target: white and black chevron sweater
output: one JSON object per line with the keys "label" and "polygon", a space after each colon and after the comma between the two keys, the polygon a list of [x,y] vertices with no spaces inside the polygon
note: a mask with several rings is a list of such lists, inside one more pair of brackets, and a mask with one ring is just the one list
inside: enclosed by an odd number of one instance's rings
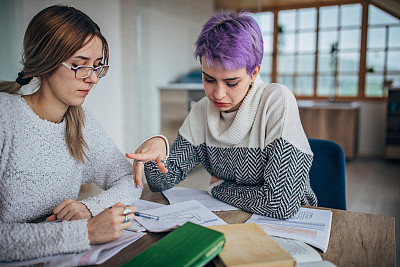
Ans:
{"label": "white and black chevron sweater", "polygon": [[317,199],[310,186],[309,173],[313,156],[301,124],[296,100],[288,88],[278,84],[265,84],[258,76],[253,86],[236,112],[219,112],[208,99],[204,98],[195,104],[181,127],[177,138],[172,146],[166,165],[169,173],[160,173],[155,163],[151,162],[145,164],[145,173],[151,191],[162,191],[171,188],[186,178],[187,174],[196,166],[201,163],[210,174],[222,180],[212,185],[210,193],[216,198],[250,212],[276,218],[285,219],[290,217],[298,211],[301,205],[317,205]]}

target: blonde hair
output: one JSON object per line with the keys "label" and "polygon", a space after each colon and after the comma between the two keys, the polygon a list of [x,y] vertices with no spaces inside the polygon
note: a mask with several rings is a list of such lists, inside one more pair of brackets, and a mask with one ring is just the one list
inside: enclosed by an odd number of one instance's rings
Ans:
{"label": "blonde hair", "polygon": [[[92,19],[82,12],[72,7],[60,5],[55,5],[44,9],[34,16],[27,28],[24,38],[24,51],[21,62],[23,66],[23,70],[19,73],[20,79],[29,81],[29,78],[36,77],[45,78],[61,65],[64,61],[72,56],[81,48],[89,42],[96,36],[101,39],[103,47],[103,63],[108,64],[109,53],[108,44],[99,27]],[[64,118],[65,122],[65,138],[71,156],[81,162],[88,157],[85,151],[89,149],[83,135],[82,128],[85,122],[85,116],[81,106],[69,106]],[[15,81],[4,81],[0,83],[0,91],[6,92],[12,94],[17,94],[22,86]]]}

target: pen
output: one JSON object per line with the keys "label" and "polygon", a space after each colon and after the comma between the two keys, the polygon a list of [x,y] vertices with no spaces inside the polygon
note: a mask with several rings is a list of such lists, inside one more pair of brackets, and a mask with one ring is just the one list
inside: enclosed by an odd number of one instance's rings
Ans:
{"label": "pen", "polygon": [[159,219],[159,217],[157,216],[152,215],[140,212],[134,212],[134,215],[140,217],[141,217],[149,219],[153,219],[158,221]]}

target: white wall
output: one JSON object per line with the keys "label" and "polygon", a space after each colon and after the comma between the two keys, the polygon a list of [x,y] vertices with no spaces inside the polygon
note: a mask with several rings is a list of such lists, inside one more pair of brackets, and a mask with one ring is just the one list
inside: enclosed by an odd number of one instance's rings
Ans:
{"label": "white wall", "polygon": [[83,1],[73,0],[58,1],[54,0],[1,0],[0,5],[0,45],[2,64],[0,64],[0,80],[14,80],[21,68],[20,62],[22,51],[22,41],[25,30],[29,22],[34,15],[45,7],[55,4],[65,4],[73,6],[89,15],[100,27],[109,43],[110,51],[110,72],[100,82],[87,98],[84,105],[89,108],[123,153],[133,151],[146,136],[160,132],[160,104],[158,90],[158,86],[163,85],[199,65],[193,60],[194,42],[204,22],[211,16],[213,7],[213,0],[200,1],[182,0],[87,0]]}
{"label": "white wall", "polygon": [[23,34],[21,34],[21,30],[23,32],[22,21],[16,10],[15,3],[19,2],[21,1],[5,0],[0,1],[0,57],[1,61],[0,68],[0,80],[15,80],[19,71],[20,67],[19,61],[21,60],[22,40]]}
{"label": "white wall", "polygon": [[122,45],[124,72],[124,103],[126,114],[124,121],[125,137],[125,147],[132,151],[139,145],[144,138],[154,134],[160,133],[160,103],[158,87],[174,80],[180,76],[201,65],[193,59],[194,43],[201,30],[202,25],[208,20],[213,12],[213,0],[202,1],[182,0],[121,0],[123,41]]}
{"label": "white wall", "polygon": [[[90,16],[101,28],[109,43],[110,49],[110,63],[111,67],[108,74],[95,88],[87,98],[84,105],[88,107],[100,122],[108,133],[113,139],[119,148],[122,149],[123,145],[122,117],[123,113],[122,105],[121,66],[122,68],[120,49],[121,45],[120,22],[118,19],[120,10],[118,2],[103,0],[67,1],[35,0],[20,0],[16,1],[5,1],[1,3],[7,6],[2,5],[2,13],[16,14],[12,16],[13,22],[7,23],[7,27],[2,27],[1,37],[2,59],[0,78],[3,80],[15,80],[17,74],[23,67],[18,63],[21,59],[23,37],[25,30],[33,16],[46,7],[55,4],[65,4],[73,6],[81,10]],[[7,52],[7,57],[3,60],[4,48]],[[7,64],[11,65],[13,69],[8,68]],[[13,44],[8,41],[13,39]]]}

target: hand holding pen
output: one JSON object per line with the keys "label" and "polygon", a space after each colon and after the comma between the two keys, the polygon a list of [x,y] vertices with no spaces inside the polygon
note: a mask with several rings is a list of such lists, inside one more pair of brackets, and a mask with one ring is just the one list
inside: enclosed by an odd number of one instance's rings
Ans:
{"label": "hand holding pen", "polygon": [[122,234],[124,229],[126,229],[132,226],[133,213],[137,211],[137,207],[133,206],[128,206],[121,203],[117,203],[111,207],[107,208],[100,213],[93,217],[87,221],[88,237],[90,244],[100,244],[112,241],[118,239]]}
{"label": "hand holding pen", "polygon": [[[134,213],[133,210],[129,210],[129,209],[125,207],[124,210],[123,215],[127,215],[125,216],[128,218],[128,215],[133,212],[134,215],[140,217],[142,217],[148,219],[152,219],[158,221],[159,219],[159,217],[154,215],[149,214],[136,211]],[[128,221],[130,220],[130,216],[128,220],[127,218],[126,220]]]}

